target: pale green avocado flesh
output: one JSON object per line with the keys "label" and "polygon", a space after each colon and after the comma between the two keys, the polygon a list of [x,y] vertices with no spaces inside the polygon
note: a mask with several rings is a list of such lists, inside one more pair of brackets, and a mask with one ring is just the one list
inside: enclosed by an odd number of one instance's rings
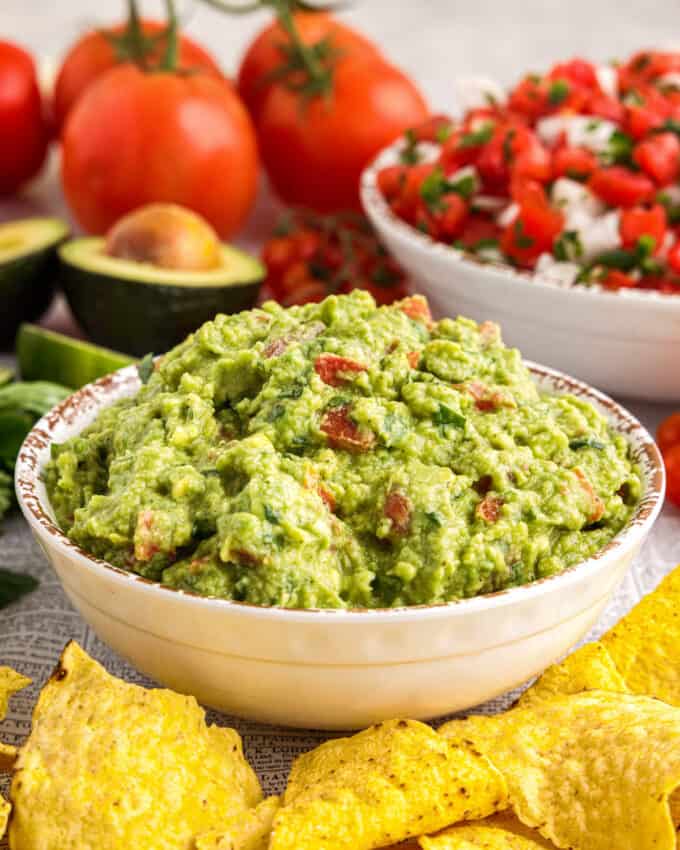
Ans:
{"label": "pale green avocado flesh", "polygon": [[601,550],[629,521],[641,496],[641,478],[626,440],[584,399],[540,394],[518,351],[504,347],[497,326],[458,318],[429,323],[418,298],[378,309],[367,292],[357,292],[286,310],[275,304],[234,315],[219,315],[162,358],[139,393],[108,408],[79,436],[56,448],[46,472],[47,489],[59,523],[72,540],[107,561],[174,588],[266,606],[338,608],[370,608],[439,603],[503,590],[561,572]]}

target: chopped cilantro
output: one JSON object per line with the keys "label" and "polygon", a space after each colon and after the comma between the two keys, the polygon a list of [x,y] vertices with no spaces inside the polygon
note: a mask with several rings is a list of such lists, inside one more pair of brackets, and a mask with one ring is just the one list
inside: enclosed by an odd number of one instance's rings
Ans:
{"label": "chopped cilantro", "polygon": [[591,437],[577,438],[570,441],[569,448],[573,450],[578,450],[584,448],[590,448],[600,450],[604,450],[606,447],[605,443]]}
{"label": "chopped cilantro", "polygon": [[552,82],[548,91],[548,99],[551,105],[555,106],[563,103],[570,93],[570,87],[568,82],[563,79],[557,79]]}
{"label": "chopped cilantro", "polygon": [[483,145],[487,143],[491,140],[495,126],[494,122],[485,122],[476,130],[470,132],[462,136],[459,143],[459,147],[464,148],[475,147]]}
{"label": "chopped cilantro", "polygon": [[445,175],[441,167],[437,167],[424,179],[420,189],[421,197],[431,212],[441,212],[446,208],[443,196],[448,193],[453,192],[468,200],[478,188],[478,182],[474,174],[467,174],[455,180],[449,180]]}
{"label": "chopped cilantro", "polygon": [[338,395],[334,395],[336,396],[331,397],[327,404],[327,408],[336,408],[350,403],[350,400],[348,398]]}
{"label": "chopped cilantro", "polygon": [[602,153],[600,157],[602,163],[608,165],[621,164],[631,166],[633,165],[632,156],[633,146],[633,141],[631,137],[617,129],[613,131],[608,141],[606,149]]}
{"label": "chopped cilantro", "polygon": [[575,261],[579,259],[583,256],[583,247],[578,232],[573,230],[567,230],[562,233],[555,242],[553,252],[556,259],[560,261]]}
{"label": "chopped cilantro", "polygon": [[680,222],[680,204],[674,204],[670,196],[664,192],[659,192],[656,197],[657,202],[663,205],[666,211],[668,221],[672,224],[676,224]]}
{"label": "chopped cilantro", "polygon": [[443,526],[443,518],[438,512],[434,511],[426,511],[425,515],[430,524],[434,527],[439,528]]}
{"label": "chopped cilantro", "polygon": [[458,428],[464,428],[467,419],[459,413],[455,411],[446,404],[440,403],[438,409],[433,415],[433,422],[437,425],[443,425],[441,426],[451,425]]}
{"label": "chopped cilantro", "polygon": [[406,165],[416,165],[421,159],[418,149],[418,141],[415,133],[413,129],[407,129],[404,134],[405,144],[400,153],[400,162]]}
{"label": "chopped cilantro", "polygon": [[272,524],[280,524],[280,515],[268,504],[264,504],[264,513],[267,520]]}
{"label": "chopped cilantro", "polygon": [[444,144],[450,137],[453,131],[453,125],[449,123],[443,124],[436,130],[435,137],[436,142],[440,144]]}
{"label": "chopped cilantro", "polygon": [[505,135],[502,146],[503,161],[508,164],[512,161],[513,157],[512,143],[516,135],[516,129],[510,129]]}
{"label": "chopped cilantro", "polygon": [[679,136],[680,136],[680,120],[673,118],[667,118],[665,122],[658,128],[657,132],[671,132]]}

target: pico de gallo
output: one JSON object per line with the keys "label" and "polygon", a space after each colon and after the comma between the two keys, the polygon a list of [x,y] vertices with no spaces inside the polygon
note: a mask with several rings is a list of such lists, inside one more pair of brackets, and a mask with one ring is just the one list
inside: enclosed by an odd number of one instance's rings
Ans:
{"label": "pico de gallo", "polygon": [[680,295],[680,52],[649,51],[638,52],[625,63],[599,66],[580,58],[557,64],[545,74],[528,74],[506,94],[489,80],[467,80],[460,99],[468,107],[459,122],[441,115],[406,133],[398,162],[379,171],[378,186],[394,214],[434,239],[475,256],[478,260],[507,263],[563,286],[584,285],[616,290],[635,288]]}
{"label": "pico de gallo", "polygon": [[262,258],[267,270],[267,277],[261,293],[262,300],[272,298],[287,306],[321,301],[330,294],[345,294],[355,289],[364,289],[370,292],[379,305],[387,305],[405,297],[409,293],[408,283],[404,272],[379,241],[367,219],[353,211],[323,216],[304,210],[291,210],[284,215],[272,236],[263,247]]}

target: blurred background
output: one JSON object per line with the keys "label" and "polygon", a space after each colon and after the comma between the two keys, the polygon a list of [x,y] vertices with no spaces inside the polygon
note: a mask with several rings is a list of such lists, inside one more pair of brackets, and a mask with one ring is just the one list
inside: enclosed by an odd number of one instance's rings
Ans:
{"label": "blurred background", "polygon": [[[529,68],[542,69],[560,58],[578,54],[603,62],[648,46],[662,47],[676,41],[679,27],[678,4],[669,0],[570,0],[521,0],[517,4],[499,0],[429,0],[357,0],[341,16],[380,44],[382,49],[420,84],[436,109],[449,109],[453,104],[452,79],[454,75],[477,73],[497,77],[500,82],[510,83]],[[89,27],[124,16],[125,6],[121,0],[63,0],[3,0],[0,20],[3,30],[41,56],[58,59],[75,38]],[[228,73],[233,72],[248,42],[270,17],[265,13],[236,18],[222,15],[188,0],[180,4],[188,35],[196,36],[219,59]],[[141,5],[144,15],[161,15],[161,2],[146,0]]]}

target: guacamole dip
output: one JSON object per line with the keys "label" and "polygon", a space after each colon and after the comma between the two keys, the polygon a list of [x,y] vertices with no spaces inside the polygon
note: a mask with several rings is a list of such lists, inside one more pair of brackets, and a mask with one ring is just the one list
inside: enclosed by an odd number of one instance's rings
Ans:
{"label": "guacamole dip", "polygon": [[86,550],[116,565],[175,588],[267,606],[353,608],[435,603],[496,591],[557,573],[597,552],[624,526],[639,499],[642,484],[626,443],[594,408],[580,398],[540,395],[518,352],[503,346],[497,325],[458,318],[432,323],[426,301],[417,296],[380,309],[366,292],[357,292],[286,310],[273,303],[245,313],[217,316],[157,362],[152,376],[136,395],[107,409],[79,436],[55,448],[45,479],[60,527]]}

